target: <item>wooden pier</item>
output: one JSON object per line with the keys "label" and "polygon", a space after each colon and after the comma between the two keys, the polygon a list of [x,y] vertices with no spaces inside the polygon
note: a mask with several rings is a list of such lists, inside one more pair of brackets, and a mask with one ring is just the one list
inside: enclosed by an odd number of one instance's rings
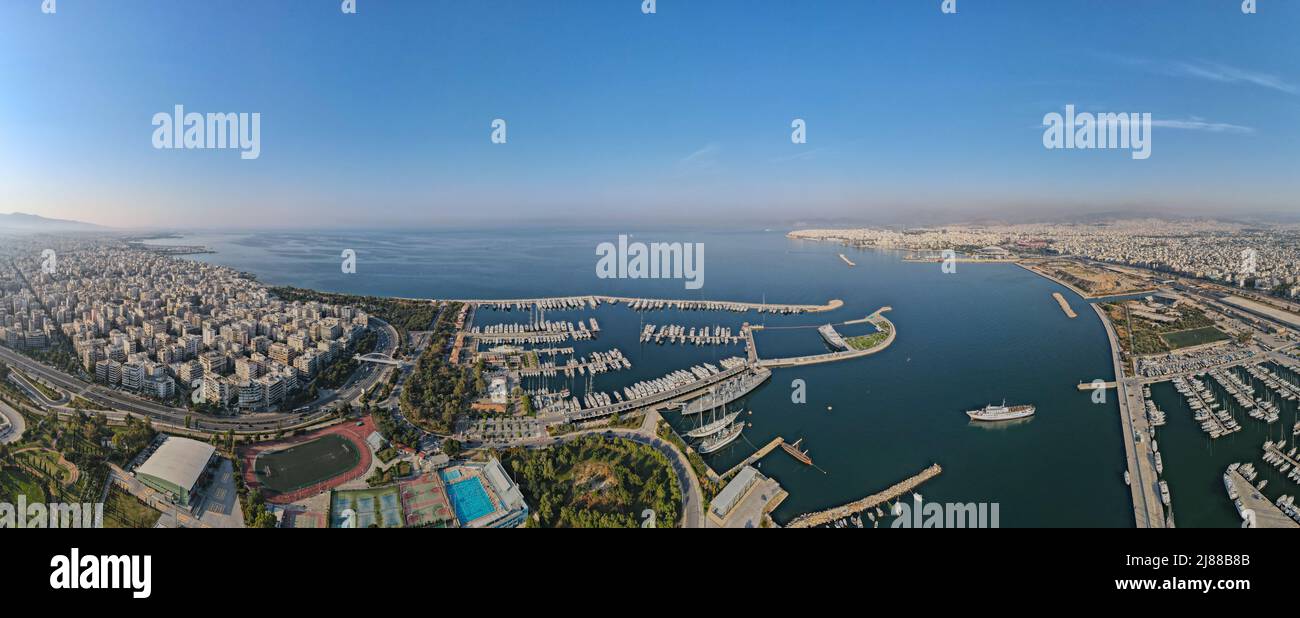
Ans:
{"label": "wooden pier", "polygon": [[766,445],[719,477],[724,480],[729,478],[738,472],[746,466],[754,464],[769,454],[784,442],[783,438],[778,436]]}
{"label": "wooden pier", "polygon": [[916,475],[901,482],[883,491],[854,502],[822,511],[801,515],[790,522],[786,528],[808,528],[828,524],[848,517],[884,503],[898,498],[905,494],[913,491],[923,483],[933,478],[943,472],[941,466],[937,462]]}

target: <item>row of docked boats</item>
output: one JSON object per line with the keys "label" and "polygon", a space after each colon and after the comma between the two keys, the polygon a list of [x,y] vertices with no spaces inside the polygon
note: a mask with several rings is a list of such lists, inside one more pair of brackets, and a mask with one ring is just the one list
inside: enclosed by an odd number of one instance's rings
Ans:
{"label": "row of docked boats", "polygon": [[1294,497],[1284,494],[1278,498],[1275,503],[1283,513],[1298,523],[1300,523],[1300,507],[1297,507]]}
{"label": "row of docked boats", "polygon": [[714,326],[710,327],[689,327],[678,325],[660,325],[656,331],[655,325],[649,324],[644,326],[640,336],[640,343],[675,343],[679,344],[688,343],[698,346],[709,345],[724,345],[737,344],[744,341],[744,335],[734,333],[731,327]]}
{"label": "row of docked boats", "polygon": [[[642,299],[630,299],[627,304],[629,308],[639,311],[652,310],[701,311],[728,311],[740,313],[751,311],[760,313],[783,314],[799,314],[808,311],[810,307],[785,305],[758,305],[720,301],[698,301],[676,300]],[[617,299],[610,299],[611,303],[617,304]]]}
{"label": "row of docked boats", "polygon": [[1221,408],[1210,389],[1200,380],[1194,377],[1175,376],[1172,381],[1177,391],[1183,395],[1193,412],[1193,418],[1213,440],[1236,432],[1242,429],[1240,425],[1227,410]]}
{"label": "row of docked boats", "polygon": [[1282,378],[1268,368],[1261,365],[1249,365],[1245,367],[1252,376],[1261,381],[1271,390],[1277,392],[1278,396],[1283,399],[1289,401],[1295,401],[1300,400],[1300,388],[1288,381]]}
{"label": "row of docked boats", "polygon": [[1278,472],[1286,475],[1289,480],[1300,484],[1300,460],[1297,460],[1297,447],[1293,446],[1288,450],[1283,450],[1287,447],[1285,440],[1274,441],[1265,441],[1263,448],[1263,461],[1277,468]]}
{"label": "row of docked boats", "polygon": [[1167,422],[1167,417],[1166,413],[1158,408],[1154,401],[1150,400],[1150,394],[1149,389],[1144,391],[1145,398],[1144,399],[1145,413],[1148,423],[1153,427],[1159,427],[1164,426]]}
{"label": "row of docked boats", "polygon": [[569,310],[599,307],[600,301],[598,297],[590,296],[566,297],[540,299],[529,301],[489,301],[476,303],[480,306],[500,311],[533,311],[538,309],[547,310]]}
{"label": "row of docked boats", "polygon": [[519,370],[520,377],[555,377],[562,373],[567,377],[573,377],[586,374],[597,375],[607,372],[633,368],[630,360],[625,357],[619,349],[615,348],[607,352],[594,352],[587,356],[579,358],[571,358],[562,364],[552,361],[540,363],[533,367]]}

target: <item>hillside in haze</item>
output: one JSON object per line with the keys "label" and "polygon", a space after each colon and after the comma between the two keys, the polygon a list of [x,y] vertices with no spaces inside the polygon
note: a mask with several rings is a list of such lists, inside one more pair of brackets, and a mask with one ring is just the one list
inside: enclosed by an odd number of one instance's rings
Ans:
{"label": "hillside in haze", "polygon": [[46,232],[89,231],[106,230],[103,226],[96,225],[77,221],[47,218],[36,215],[15,212],[6,214],[0,213],[0,230],[15,231]]}

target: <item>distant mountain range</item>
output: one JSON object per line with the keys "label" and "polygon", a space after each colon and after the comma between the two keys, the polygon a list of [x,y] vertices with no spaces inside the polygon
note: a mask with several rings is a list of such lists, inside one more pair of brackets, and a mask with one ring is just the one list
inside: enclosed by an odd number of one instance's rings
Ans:
{"label": "distant mountain range", "polygon": [[102,231],[110,229],[103,226],[70,220],[53,219],[31,214],[14,212],[7,214],[0,213],[0,230],[13,231],[46,232],[91,231]]}

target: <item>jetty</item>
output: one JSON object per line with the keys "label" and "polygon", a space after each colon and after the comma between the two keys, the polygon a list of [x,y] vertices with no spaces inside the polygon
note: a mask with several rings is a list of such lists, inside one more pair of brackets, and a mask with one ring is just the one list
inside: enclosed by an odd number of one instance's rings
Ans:
{"label": "jetty", "polygon": [[726,479],[731,477],[747,466],[752,465],[762,459],[784,443],[783,437],[778,436],[747,458],[720,476],[719,479]]}
{"label": "jetty", "polygon": [[883,491],[854,502],[822,511],[800,515],[788,524],[786,528],[808,528],[828,524],[851,516],[897,498],[916,489],[925,482],[942,473],[942,467],[936,463],[917,474]]}
{"label": "jetty", "polygon": [[850,359],[874,354],[888,347],[896,337],[896,330],[891,322],[883,316],[883,312],[891,310],[887,305],[863,320],[871,322],[877,326],[879,332],[887,332],[887,336],[877,344],[865,349],[850,348],[821,354],[771,359],[763,359],[758,362],[761,366],[770,368],[778,367],[802,366]]}
{"label": "jetty", "polygon": [[1056,300],[1067,317],[1072,319],[1077,318],[1077,314],[1073,310],[1062,294],[1058,292],[1053,292],[1051,296]]}
{"label": "jetty", "polygon": [[[1094,386],[1093,382],[1078,382],[1077,389],[1081,391],[1090,391],[1094,390]],[[1117,388],[1117,383],[1114,381],[1110,381],[1101,383],[1101,387],[1105,389],[1113,389]]]}
{"label": "jetty", "polygon": [[1300,528],[1300,524],[1290,518],[1276,505],[1272,503],[1259,491],[1255,485],[1241,474],[1239,467],[1232,467],[1224,474],[1224,482],[1230,498],[1234,500],[1234,505],[1243,519],[1243,528],[1248,523],[1258,528]]}
{"label": "jetty", "polygon": [[794,314],[832,311],[841,308],[844,304],[843,300],[833,299],[822,305],[756,302],[709,300],[659,299],[600,295],[583,295],[581,296],[528,298],[518,299],[460,299],[452,300],[426,299],[400,299],[430,302],[459,303],[475,307],[483,307],[505,311],[529,309],[535,307],[552,310],[580,310],[599,307],[601,303],[613,304],[622,303],[635,310],[649,310],[658,309],[708,311],[730,311],[737,312],[756,311],[762,313]]}

